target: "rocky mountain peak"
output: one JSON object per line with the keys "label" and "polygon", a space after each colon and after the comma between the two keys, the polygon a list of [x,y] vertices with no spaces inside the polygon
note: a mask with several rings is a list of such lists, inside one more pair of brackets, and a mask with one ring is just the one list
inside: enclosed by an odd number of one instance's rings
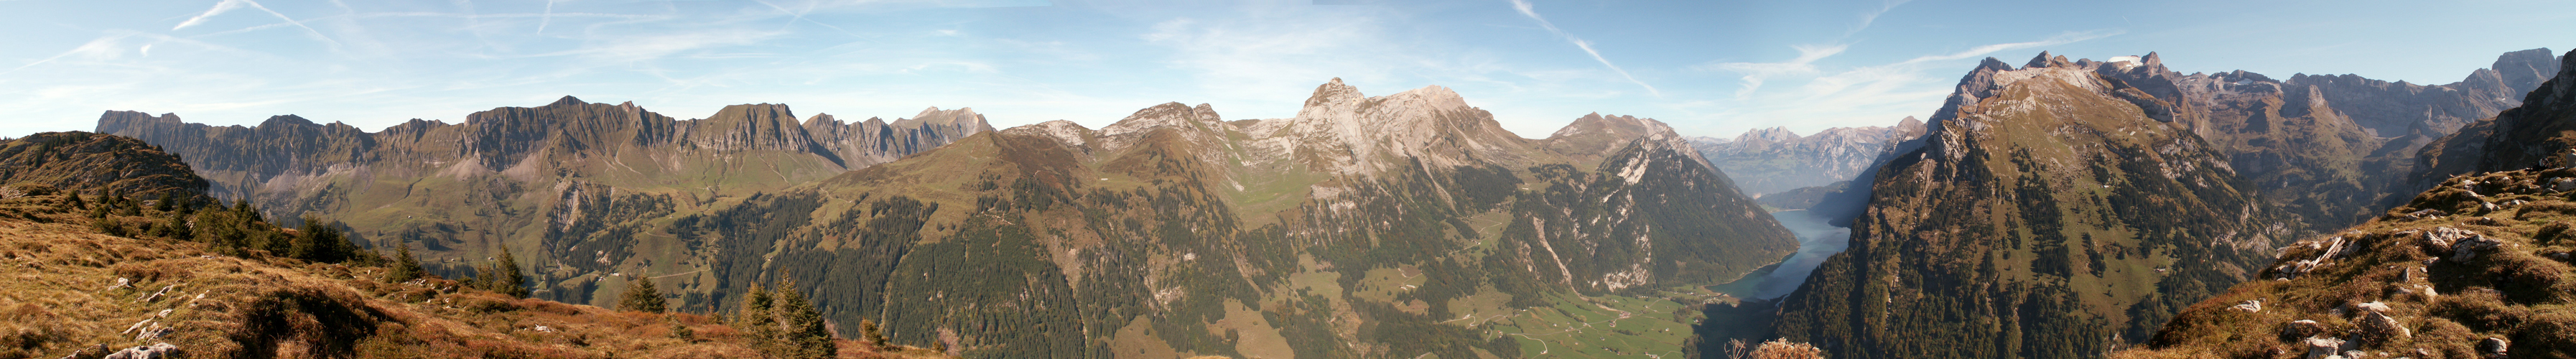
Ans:
{"label": "rocky mountain peak", "polygon": [[1918,136],[1926,130],[1925,123],[1913,116],[1905,116],[1895,127],[1898,131]]}
{"label": "rocky mountain peak", "polygon": [[1222,118],[1210,105],[1204,104],[1195,107],[1178,102],[1168,102],[1136,111],[1129,116],[1101,129],[1101,136],[1115,136],[1167,127],[1208,131],[1222,128]]}
{"label": "rocky mountain peak", "polygon": [[802,124],[810,129],[820,125],[845,126],[846,123],[837,119],[836,117],[826,113],[819,113],[808,117]]}
{"label": "rocky mountain peak", "polygon": [[1075,122],[1064,120],[1053,120],[1036,124],[1026,125],[1001,130],[1002,133],[1018,135],[1036,135],[1054,138],[1070,146],[1079,147],[1087,146],[1095,132]]}
{"label": "rocky mountain peak", "polygon": [[2548,48],[2537,48],[2506,53],[2500,56],[2491,66],[2506,87],[2520,90],[2508,95],[2512,100],[2522,100],[2530,91],[2557,74],[2562,67],[2560,59]]}
{"label": "rocky mountain peak", "polygon": [[1802,137],[1784,126],[1779,127],[1765,128],[1751,130],[1735,138],[1735,142],[1752,142],[1756,141],[1773,142],[1783,142],[1794,141]]}
{"label": "rocky mountain peak", "polygon": [[2061,55],[2053,55],[2047,51],[2043,51],[2025,64],[2023,68],[2041,68],[2071,65],[2076,64],[2067,58]]}
{"label": "rocky mountain peak", "polygon": [[1395,102],[1419,103],[1423,108],[1440,109],[1465,109],[1469,107],[1461,96],[1447,87],[1435,85],[1431,85],[1387,96]]}
{"label": "rocky mountain peak", "polygon": [[[2576,129],[2576,62],[2560,63],[2552,79],[2531,90],[2519,107],[2506,110],[2487,120],[2478,121],[2462,128],[2459,132],[2429,145],[2419,156],[2426,171],[2418,173],[2415,180],[2423,184],[2437,183],[2457,174],[2510,170],[2545,165],[2568,166],[2564,157],[2576,143],[2576,136],[2564,135]],[[2565,61],[2576,58],[2568,55],[2558,60]]]}
{"label": "rocky mountain peak", "polygon": [[571,95],[566,95],[554,102],[545,106],[571,106],[586,105],[587,103]]}
{"label": "rocky mountain peak", "polygon": [[175,126],[182,124],[182,120],[177,115],[168,113],[158,116],[153,116],[143,112],[110,110],[104,112],[95,130],[99,133],[115,133],[129,128],[142,127]]}
{"label": "rocky mountain peak", "polygon": [[813,144],[811,137],[787,105],[762,103],[728,106],[706,119],[690,121],[690,126],[683,132],[691,144],[703,149],[726,150],[761,149],[799,151],[808,150]]}
{"label": "rocky mountain peak", "polygon": [[[1316,162],[1317,168],[1332,168],[1336,172],[1347,174],[1367,173],[1393,165],[1390,161],[1406,157],[1442,157],[1425,155],[1435,152],[1495,152],[1502,144],[1526,141],[1501,128],[1488,113],[1468,106],[1458,94],[1445,87],[1429,86],[1382,97],[1366,97],[1355,87],[1346,85],[1337,78],[1320,86],[1295,118],[1252,124],[1260,132],[1282,134],[1294,139],[1301,157]],[[1457,141],[1437,149],[1431,147],[1443,138]],[[1463,158],[1423,158],[1427,162],[1440,163]],[[1509,156],[1496,151],[1494,156]]]}
{"label": "rocky mountain peak", "polygon": [[1367,97],[1355,87],[1346,84],[1337,77],[1324,84],[1318,86],[1305,104],[1305,108],[1313,108],[1323,104],[1344,103],[1353,102]]}
{"label": "rocky mountain peak", "polygon": [[261,123],[260,127],[266,127],[274,125],[281,125],[304,126],[317,125],[314,122],[296,115],[289,114],[287,115],[279,115],[273,116],[265,120]]}
{"label": "rocky mountain peak", "polygon": [[935,106],[927,108],[911,118],[897,120],[891,126],[901,128],[933,127],[955,129],[968,134],[993,130],[983,115],[976,112],[970,107],[963,107],[951,110],[943,110]]}
{"label": "rocky mountain peak", "polygon": [[1579,118],[1552,134],[1549,138],[1563,138],[1588,134],[1602,134],[1619,138],[1628,138],[1647,134],[1649,129],[1645,120],[1631,116],[1605,116],[1595,112]]}

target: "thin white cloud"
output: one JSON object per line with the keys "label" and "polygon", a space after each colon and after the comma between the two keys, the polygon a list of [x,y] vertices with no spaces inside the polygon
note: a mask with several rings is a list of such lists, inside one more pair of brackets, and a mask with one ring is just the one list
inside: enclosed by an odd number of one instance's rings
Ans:
{"label": "thin white cloud", "polygon": [[208,10],[200,13],[173,27],[171,31],[175,31],[202,24],[211,17],[247,6],[269,14],[293,26],[302,29],[309,38],[322,42],[336,49],[343,44],[328,37],[321,32],[306,25],[303,22],[271,9],[255,1],[249,0],[223,0]]}
{"label": "thin white cloud", "polygon": [[535,32],[539,33],[543,33],[546,28],[550,25],[553,14],[554,7],[556,3],[554,0],[548,0],[544,9],[544,11],[540,18],[540,23]]}
{"label": "thin white cloud", "polygon": [[1941,61],[1983,57],[1999,51],[2016,50],[2059,45],[2125,34],[2125,30],[2109,29],[2100,29],[2077,32],[2067,32],[2039,41],[1985,45],[1954,53],[1922,56],[1901,62],[1907,64],[1935,61]]}
{"label": "thin white cloud", "polygon": [[[2120,30],[2094,30],[2062,33],[2042,40],[1982,45],[1955,52],[1929,54],[1889,63],[1838,70],[1819,69],[1798,61],[1824,58],[1842,50],[1830,47],[1802,47],[1800,59],[1777,63],[1746,64],[1730,67],[1725,64],[1702,65],[1702,69],[1746,71],[1748,79],[1757,75],[1771,82],[1805,80],[1801,85],[1786,90],[1741,92],[1733,105],[1708,116],[1735,126],[1757,128],[1823,123],[1869,125],[1886,125],[1904,116],[1924,116],[1952,91],[1947,81],[1956,80],[1956,72],[1965,69],[1955,61],[1985,57],[1999,52],[2034,49],[2102,38],[2122,34]],[[1748,88],[1759,85],[1762,81],[1748,81]]]}
{"label": "thin white cloud", "polygon": [[1312,16],[1308,14],[1270,14],[1241,18],[1206,21],[1188,18],[1177,18],[1156,23],[1141,39],[1173,50],[1166,62],[1174,67],[1187,70],[1214,99],[1174,99],[1200,101],[1223,99],[1250,100],[1289,98],[1300,100],[1314,86],[1335,77],[1353,79],[1381,79],[1389,76],[1397,47],[1376,36],[1383,32],[1373,17]]}
{"label": "thin white cloud", "polygon": [[1769,77],[1791,75],[1811,75],[1819,72],[1812,62],[1843,52],[1849,45],[1798,45],[1792,47],[1801,54],[1792,60],[1784,62],[1762,63],[1735,62],[1706,64],[1694,67],[1703,70],[1716,70],[1737,72],[1745,74],[1739,81],[1742,85],[1736,94],[1738,98],[1748,97],[1762,86]]}
{"label": "thin white cloud", "polygon": [[78,55],[83,55],[94,58],[108,58],[116,56],[121,50],[120,40],[131,36],[127,34],[113,34],[94,39],[72,49],[51,57],[32,62],[4,71],[0,71],[0,76],[4,76],[24,69],[52,62],[61,59]]}
{"label": "thin white cloud", "polygon": [[214,16],[242,7],[245,1],[241,0],[222,0],[206,11],[200,13],[182,22],[171,29],[173,31],[183,29],[197,25]]}
{"label": "thin white cloud", "polygon": [[1912,0],[1884,0],[1880,7],[1864,13],[1860,16],[1860,21],[1843,35],[1848,37],[1868,28],[1873,24],[1875,20],[1899,6],[1911,1]]}
{"label": "thin white cloud", "polygon": [[1594,59],[1632,83],[1644,88],[1657,97],[1661,97],[1660,91],[1654,87],[1636,78],[1622,68],[1608,60],[1592,47],[1591,43],[1567,32],[1557,27],[1534,11],[1533,5],[1525,0],[1509,0],[1514,8],[1521,14],[1539,23],[1541,27],[1556,35],[1565,39],[1588,54]]}

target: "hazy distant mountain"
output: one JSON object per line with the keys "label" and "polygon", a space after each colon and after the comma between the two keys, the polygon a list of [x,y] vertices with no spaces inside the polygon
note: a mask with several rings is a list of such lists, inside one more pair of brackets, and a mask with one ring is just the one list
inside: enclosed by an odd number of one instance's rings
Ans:
{"label": "hazy distant mountain", "polygon": [[2243,71],[2187,75],[2167,70],[2155,54],[2105,66],[2100,73],[2137,87],[2154,108],[2149,113],[2164,113],[2231,157],[2231,167],[2263,192],[2267,202],[2322,228],[2341,227],[2380,214],[2396,196],[2404,197],[2422,187],[2402,185],[2416,160],[2409,157],[2430,140],[2447,134],[2465,124],[2517,105],[2546,75],[2533,75],[2534,69],[2557,70],[2546,48],[2501,54],[2493,69],[2478,69],[2461,82],[2435,87],[2371,80],[2352,75],[2330,76],[2296,75],[2286,82]]}
{"label": "hazy distant mountain", "polygon": [[1922,122],[1909,116],[1892,126],[1844,127],[1827,129],[1808,136],[1801,136],[1783,127],[1750,130],[1730,140],[1696,136],[1690,143],[1707,158],[1730,175],[1745,193],[1764,196],[1796,189],[1850,180],[1868,168],[1887,148],[1895,143],[1921,136],[1925,130]]}

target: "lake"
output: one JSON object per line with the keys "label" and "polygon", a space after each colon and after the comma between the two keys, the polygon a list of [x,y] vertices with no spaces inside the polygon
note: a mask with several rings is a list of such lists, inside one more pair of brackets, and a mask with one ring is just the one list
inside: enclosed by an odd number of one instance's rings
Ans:
{"label": "lake", "polygon": [[1789,210],[1770,213],[1775,220],[1794,233],[1800,244],[1799,250],[1781,262],[1761,269],[1733,283],[1711,286],[1712,290],[1742,298],[1767,300],[1784,296],[1795,290],[1824,259],[1848,249],[1850,232],[1848,228],[1831,226],[1828,219],[1806,210]]}

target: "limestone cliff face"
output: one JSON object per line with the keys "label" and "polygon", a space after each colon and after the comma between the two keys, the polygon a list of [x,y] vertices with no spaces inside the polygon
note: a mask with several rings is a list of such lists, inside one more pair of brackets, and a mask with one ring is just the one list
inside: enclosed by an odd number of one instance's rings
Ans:
{"label": "limestone cliff face", "polygon": [[2461,126],[2522,104],[2523,96],[2556,73],[2561,66],[2550,50],[2543,48],[2511,52],[2502,55],[2488,68],[2475,71],[2459,82],[2441,85],[2426,85],[2366,79],[2356,75],[2295,75],[2284,82],[2291,88],[2314,87],[2323,99],[2333,103],[2356,122],[2382,137],[2396,137],[2414,134],[2435,137],[2454,132]]}
{"label": "limestone cliff face", "polygon": [[873,117],[856,123],[846,123],[828,114],[818,114],[805,120],[802,125],[810,137],[821,146],[846,161],[869,164],[888,162],[978,133],[994,131],[982,116],[970,108],[947,110],[931,107],[910,118],[904,118],[890,124],[882,119]]}
{"label": "limestone cliff face", "polygon": [[2510,170],[2534,166],[2567,166],[2572,145],[2576,143],[2576,115],[2576,64],[2562,63],[2555,77],[2529,92],[2518,107],[2498,114],[2492,118],[2471,124],[2457,133],[2440,139],[2424,149],[2417,157],[2425,167],[2413,179],[2419,184],[2439,183],[2454,175]]}
{"label": "limestone cliff face", "polygon": [[[372,133],[339,123],[319,124],[292,115],[276,116],[256,127],[229,126],[217,127],[183,122],[175,115],[152,116],[132,111],[111,111],[103,115],[97,127],[103,133],[124,134],[172,148],[206,171],[217,172],[217,196],[244,197],[263,192],[261,186],[294,187],[293,183],[272,183],[275,179],[317,175],[338,167],[397,168],[407,176],[443,171],[504,172],[538,158],[537,167],[600,164],[634,173],[705,170],[682,162],[756,151],[772,151],[795,154],[798,162],[824,161],[811,171],[823,175],[888,161],[990,128],[968,109],[962,117],[935,110],[923,114],[945,116],[939,122],[903,121],[916,127],[889,126],[882,123],[827,127],[829,115],[818,115],[815,126],[800,125],[786,104],[730,105],[706,119],[677,120],[631,104],[586,103],[569,96],[547,106],[498,108],[468,115],[465,124],[415,120]],[[830,130],[819,141],[811,130]],[[877,136],[855,135],[864,130]]]}

